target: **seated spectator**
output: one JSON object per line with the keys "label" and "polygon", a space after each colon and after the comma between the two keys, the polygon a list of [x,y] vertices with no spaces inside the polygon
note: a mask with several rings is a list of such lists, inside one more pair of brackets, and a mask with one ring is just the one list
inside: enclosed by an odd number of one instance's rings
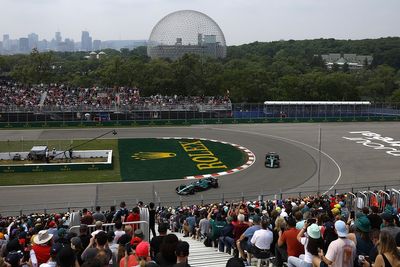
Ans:
{"label": "seated spectator", "polygon": [[323,241],[321,235],[320,230],[318,225],[314,223],[309,225],[308,222],[305,222],[303,227],[297,235],[297,239],[304,247],[305,254],[301,254],[299,257],[289,256],[288,259],[288,267],[302,267],[304,266],[309,267],[313,267],[313,257],[318,256],[318,249],[323,249]]}
{"label": "seated spectator", "polygon": [[301,230],[296,229],[296,220],[292,217],[288,217],[286,221],[287,228],[283,231],[279,231],[279,237],[277,242],[277,246],[275,246],[275,252],[276,260],[275,265],[279,267],[283,266],[283,262],[287,262],[289,256],[298,257],[302,254],[304,254],[304,248],[302,244],[298,241],[297,236]]}
{"label": "seated spectator", "polygon": [[273,241],[273,234],[271,230],[268,228],[269,223],[265,220],[261,222],[261,229],[255,231],[250,241],[252,245],[252,249],[248,252],[248,262],[250,263],[251,254],[252,255],[257,258],[266,258],[270,257],[271,253],[270,252],[270,248]]}
{"label": "seated spectator", "polygon": [[236,244],[239,251],[240,256],[243,261],[247,262],[245,251],[250,252],[252,248],[251,239],[256,231],[261,229],[260,222],[260,217],[256,215],[251,219],[252,226],[251,226],[245,230],[245,232],[241,235]]}
{"label": "seated spectator", "polygon": [[[395,240],[391,235],[389,232],[381,232],[379,237],[378,254],[373,265],[375,267],[386,267],[391,266],[396,267],[400,266],[400,253],[396,246],[396,244]],[[363,262],[363,266],[371,266],[369,262],[365,260]]]}
{"label": "seated spectator", "polygon": [[[230,240],[233,240],[233,232],[234,226],[232,223],[232,217],[227,217],[226,221],[227,223],[222,229],[220,233],[220,236],[218,240],[218,248],[220,252],[225,252],[225,244],[229,242],[230,241],[225,241],[226,238],[230,238]],[[226,248],[226,251],[229,255],[231,252],[232,245],[228,245]]]}
{"label": "seated spectator", "polygon": [[348,232],[346,225],[343,221],[340,220],[335,222],[335,230],[338,235],[338,239],[331,242],[328,248],[326,256],[321,249],[318,253],[318,257],[314,257],[313,263],[317,266],[324,266],[328,265],[334,267],[352,267],[356,258],[356,247],[355,243],[351,240],[347,238]]}

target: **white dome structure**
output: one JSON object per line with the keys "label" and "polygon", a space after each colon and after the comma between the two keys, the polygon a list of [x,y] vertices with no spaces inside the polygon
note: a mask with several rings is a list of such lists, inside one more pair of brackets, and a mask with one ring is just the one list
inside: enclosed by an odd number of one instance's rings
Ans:
{"label": "white dome structure", "polygon": [[200,12],[191,10],[184,10],[174,12],[164,17],[156,24],[152,31],[148,42],[147,51],[149,57],[154,58],[169,58],[175,60],[187,53],[197,54],[201,56],[206,56],[216,58],[222,58],[226,57],[226,43],[224,35],[222,31],[216,22],[208,16]]}

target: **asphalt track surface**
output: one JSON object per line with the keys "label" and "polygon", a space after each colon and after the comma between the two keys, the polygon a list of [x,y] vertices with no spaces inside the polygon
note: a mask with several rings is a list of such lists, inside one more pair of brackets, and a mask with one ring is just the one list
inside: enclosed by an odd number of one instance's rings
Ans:
{"label": "asphalt track surface", "polygon": [[[180,203],[199,203],[203,198],[205,202],[216,202],[222,200],[240,200],[242,195],[253,199],[260,195],[272,197],[284,193],[284,195],[296,195],[300,192],[306,193],[316,192],[319,180],[320,192],[348,191],[352,188],[382,187],[386,185],[400,190],[400,156],[387,155],[386,150],[370,148],[342,137],[363,137],[358,134],[349,134],[355,131],[370,131],[400,142],[400,128],[398,122],[369,122],[367,123],[345,123],[253,124],[221,125],[206,125],[182,127],[149,127],[116,129],[118,138],[187,137],[215,139],[241,145],[251,150],[256,156],[256,162],[248,169],[218,178],[220,187],[192,196],[179,197],[174,190],[183,180],[90,184],[20,186],[8,186],[0,188],[0,212],[27,209],[38,210],[69,207],[90,207],[95,204],[105,207],[126,199],[129,205],[141,200],[145,202],[156,201],[166,205]],[[86,129],[0,130],[0,140],[38,140],[91,139],[111,129],[92,128]],[[281,169],[267,169],[264,165],[265,152],[276,151],[281,156]],[[380,141],[384,145],[388,147],[387,143]]]}

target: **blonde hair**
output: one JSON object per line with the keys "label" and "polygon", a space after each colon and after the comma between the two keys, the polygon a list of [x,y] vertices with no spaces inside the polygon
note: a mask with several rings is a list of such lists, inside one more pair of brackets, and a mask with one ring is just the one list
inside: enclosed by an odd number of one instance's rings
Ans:
{"label": "blonde hair", "polygon": [[286,227],[286,223],[284,218],[279,216],[278,216],[275,221],[275,226],[274,230],[276,231],[280,231],[282,229],[280,228],[284,228]]}

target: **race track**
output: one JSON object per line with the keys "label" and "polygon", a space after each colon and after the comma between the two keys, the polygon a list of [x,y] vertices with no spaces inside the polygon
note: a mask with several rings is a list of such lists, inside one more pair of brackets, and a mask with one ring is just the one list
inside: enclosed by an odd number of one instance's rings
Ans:
{"label": "race track", "polygon": [[[237,173],[220,177],[220,187],[192,196],[180,197],[175,194],[174,189],[182,180],[151,182],[31,186],[0,187],[0,213],[22,209],[46,209],[90,206],[98,204],[104,207],[125,199],[130,205],[139,200],[146,202],[155,201],[164,204],[191,203],[199,203],[203,198],[205,202],[216,202],[222,199],[240,199],[242,195],[255,198],[259,195],[270,196],[284,192],[316,192],[319,179],[321,192],[328,190],[348,191],[352,188],[374,186],[395,185],[400,188],[400,157],[386,153],[387,149],[378,149],[360,144],[342,137],[359,138],[363,136],[349,132],[368,131],[400,141],[400,128],[396,122],[377,122],[373,123],[271,124],[207,125],[183,127],[150,127],[117,129],[118,138],[171,137],[189,137],[215,139],[241,145],[253,151],[256,156],[256,162],[249,168]],[[94,129],[57,129],[35,130],[0,130],[0,140],[38,140],[61,139],[90,139],[110,130],[108,129],[92,128]],[[264,167],[265,152],[276,151],[281,157],[281,169],[268,169]],[[381,145],[389,146],[388,142],[380,141]],[[319,138],[319,128],[321,128],[321,138]],[[321,143],[321,153],[317,150]]]}

